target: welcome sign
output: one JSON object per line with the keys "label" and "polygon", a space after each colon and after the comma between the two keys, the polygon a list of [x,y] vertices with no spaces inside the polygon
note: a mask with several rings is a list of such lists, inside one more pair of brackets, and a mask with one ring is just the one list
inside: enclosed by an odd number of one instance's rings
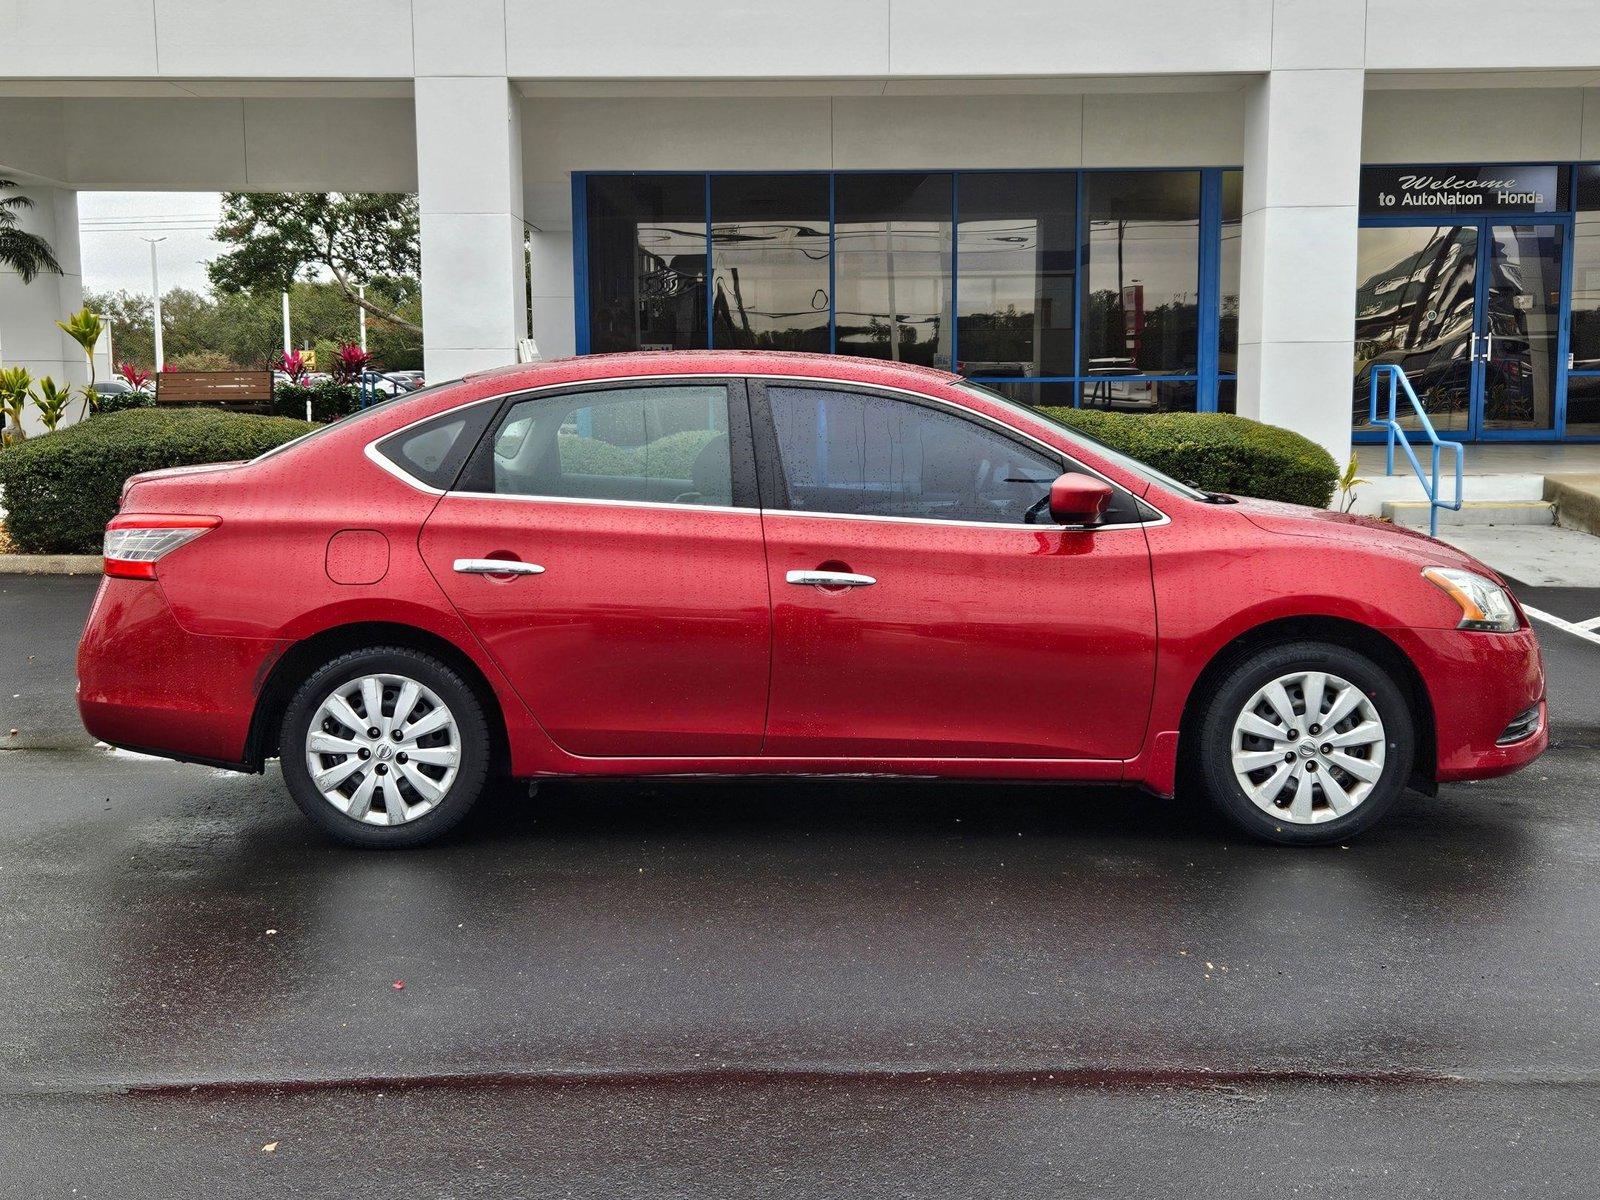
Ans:
{"label": "welcome sign", "polygon": [[1461,213],[1546,213],[1567,208],[1568,169],[1551,165],[1527,166],[1461,165],[1449,166],[1363,167],[1360,188],[1360,209],[1370,215],[1422,215],[1433,212]]}

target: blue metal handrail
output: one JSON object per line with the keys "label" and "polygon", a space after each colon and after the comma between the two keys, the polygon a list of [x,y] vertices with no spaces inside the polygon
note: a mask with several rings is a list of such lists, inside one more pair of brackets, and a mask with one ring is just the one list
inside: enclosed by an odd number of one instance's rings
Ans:
{"label": "blue metal handrail", "polygon": [[[1464,448],[1462,443],[1440,439],[1404,371],[1396,364],[1376,364],[1371,368],[1369,420],[1387,430],[1386,475],[1393,476],[1396,441],[1403,448],[1414,473],[1426,492],[1430,507],[1429,534],[1437,537],[1438,512],[1441,508],[1459,512],[1462,507],[1463,464]],[[1406,431],[1396,419],[1397,401],[1402,390],[1429,441],[1431,452],[1431,472],[1426,474],[1406,435]],[[1447,446],[1453,451],[1455,483],[1453,501],[1441,500],[1439,479],[1441,450]],[[1387,417],[1379,417],[1380,379],[1388,380]]]}

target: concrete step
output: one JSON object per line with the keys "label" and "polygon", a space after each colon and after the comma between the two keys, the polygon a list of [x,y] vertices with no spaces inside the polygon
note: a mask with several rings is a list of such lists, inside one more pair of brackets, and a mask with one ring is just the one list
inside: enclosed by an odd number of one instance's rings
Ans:
{"label": "concrete step", "polygon": [[1572,473],[1551,475],[1545,477],[1544,497],[1556,505],[1558,523],[1564,527],[1592,534],[1600,534],[1600,473],[1585,474]]}
{"label": "concrete step", "polygon": [[[1357,514],[1375,516],[1385,513],[1385,506],[1390,502],[1415,501],[1425,503],[1425,488],[1403,463],[1403,473],[1391,477],[1375,474],[1357,488],[1355,502],[1351,510]],[[1537,501],[1545,498],[1543,475],[1530,473],[1497,475],[1465,475],[1462,494],[1471,501]],[[1441,470],[1441,490],[1446,496],[1453,495],[1454,479],[1450,472]]]}
{"label": "concrete step", "polygon": [[[1439,526],[1551,526],[1555,524],[1555,503],[1543,500],[1466,500],[1459,511],[1439,509]],[[1382,515],[1397,524],[1425,528],[1429,525],[1430,505],[1425,501],[1388,501],[1383,504]]]}

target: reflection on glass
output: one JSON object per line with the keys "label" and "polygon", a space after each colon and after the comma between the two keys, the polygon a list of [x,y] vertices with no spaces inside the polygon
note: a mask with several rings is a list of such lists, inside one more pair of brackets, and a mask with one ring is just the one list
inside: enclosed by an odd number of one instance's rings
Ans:
{"label": "reflection on glass", "polygon": [[1224,375],[1237,372],[1237,355],[1240,293],[1242,229],[1242,171],[1222,172],[1221,237],[1219,293],[1218,371]]}
{"label": "reflection on glass", "polygon": [[[1359,230],[1353,404],[1354,427],[1369,429],[1370,366],[1382,363],[1398,364],[1406,373],[1436,428],[1458,432],[1468,428],[1472,375],[1471,358],[1478,246],[1477,229],[1472,226],[1430,226],[1426,227],[1366,227]],[[1415,428],[1415,418],[1401,417],[1402,424]]]}
{"label": "reflection on glass", "polygon": [[1195,412],[1197,405],[1197,383],[1190,381],[1172,381],[1107,377],[1082,384],[1081,407],[1131,413],[1170,412]]}
{"label": "reflection on glass", "polygon": [[1182,374],[1197,369],[1200,174],[1196,171],[1094,172],[1084,176],[1089,253],[1084,289],[1082,368],[1085,374]]}
{"label": "reflection on glass", "polygon": [[829,189],[826,175],[777,176],[715,176],[711,184],[713,267],[713,345],[720,348],[760,349],[823,352],[828,351],[829,267]]}
{"label": "reflection on glass", "polygon": [[1014,402],[1033,407],[1075,407],[1078,384],[1069,382],[1013,382],[985,381],[983,386],[1001,394]]}
{"label": "reflection on glass", "polygon": [[1566,421],[1565,430],[1567,436],[1592,437],[1600,436],[1600,376],[1590,375],[1569,375],[1567,381]]}
{"label": "reflection on glass", "polygon": [[1237,410],[1237,379],[1219,379],[1217,386],[1217,412],[1236,414]]}
{"label": "reflection on glass", "polygon": [[1600,370],[1600,166],[1578,167],[1578,210],[1574,220],[1574,247],[1570,331],[1570,346],[1576,370]]}
{"label": "reflection on glass", "polygon": [[1070,172],[1032,173],[1004,172],[960,175],[958,182],[957,270],[959,277],[959,349],[962,373],[974,376],[1072,375],[1075,288],[1076,176]]}
{"label": "reflection on glass", "polygon": [[838,353],[950,368],[952,175],[944,173],[839,174],[835,182],[836,256],[836,349]]}
{"label": "reflection on glass", "polygon": [[1484,349],[1484,393],[1483,426],[1488,429],[1552,430],[1554,426],[1563,229],[1558,225],[1493,225],[1488,272],[1488,308]]}
{"label": "reflection on glass", "polygon": [[597,176],[589,181],[587,200],[590,348],[597,352],[642,349],[690,349],[706,347],[704,176]]}

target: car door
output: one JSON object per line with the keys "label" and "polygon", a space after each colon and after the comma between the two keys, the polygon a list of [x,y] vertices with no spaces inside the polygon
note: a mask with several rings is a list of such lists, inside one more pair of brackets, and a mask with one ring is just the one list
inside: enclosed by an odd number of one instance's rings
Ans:
{"label": "car door", "polygon": [[511,401],[421,531],[421,554],[455,607],[558,746],[576,755],[637,757],[758,754],[768,687],[770,611],[743,383],[721,380],[633,382],[534,394]]}
{"label": "car door", "polygon": [[1149,711],[1155,666],[1156,626],[1149,551],[1140,521],[1159,515],[1119,490],[1104,526],[1080,531],[1051,525],[1044,503],[1050,481],[1066,469],[1081,469],[1039,442],[933,399],[821,383],[770,380],[751,383],[774,618],[772,682],[765,752],[771,756],[1121,759],[1139,752]]}

